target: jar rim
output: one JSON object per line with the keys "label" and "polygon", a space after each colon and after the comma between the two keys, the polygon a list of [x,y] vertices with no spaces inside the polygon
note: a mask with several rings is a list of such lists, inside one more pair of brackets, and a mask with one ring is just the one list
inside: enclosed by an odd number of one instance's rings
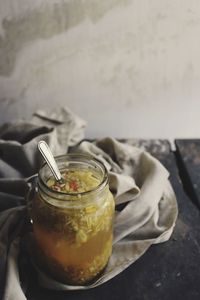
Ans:
{"label": "jar rim", "polygon": [[52,197],[59,201],[69,201],[65,199],[59,199],[54,195],[63,196],[63,197],[68,196],[75,197],[79,195],[81,196],[85,196],[90,194],[101,190],[107,185],[108,181],[108,172],[104,164],[98,159],[90,154],[80,153],[76,152],[78,153],[68,153],[63,155],[55,156],[55,160],[57,160],[67,158],[82,158],[86,159],[91,160],[101,167],[103,171],[103,177],[101,181],[96,187],[84,192],[64,192],[52,190],[46,183],[43,178],[42,179],[41,173],[43,169],[48,164],[45,162],[43,163],[38,173],[39,183],[40,186],[45,194],[50,193]]}

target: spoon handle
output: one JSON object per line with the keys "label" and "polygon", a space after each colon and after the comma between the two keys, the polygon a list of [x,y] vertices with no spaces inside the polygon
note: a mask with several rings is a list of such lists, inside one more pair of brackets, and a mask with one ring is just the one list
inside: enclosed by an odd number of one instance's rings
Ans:
{"label": "spoon handle", "polygon": [[39,141],[38,144],[38,148],[43,157],[47,163],[50,169],[57,181],[61,181],[62,179],[62,177],[57,165],[54,158],[52,153],[49,147],[45,141]]}

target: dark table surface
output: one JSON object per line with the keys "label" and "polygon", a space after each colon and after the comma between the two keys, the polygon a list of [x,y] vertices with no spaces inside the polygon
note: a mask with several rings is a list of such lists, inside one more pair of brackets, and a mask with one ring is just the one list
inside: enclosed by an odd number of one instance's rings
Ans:
{"label": "dark table surface", "polygon": [[28,287],[27,298],[33,300],[62,300],[66,299],[75,300],[105,299],[120,300],[146,300],[163,299],[161,300],[176,299],[187,300],[200,299],[200,193],[200,140],[191,141],[181,140],[176,140],[177,150],[173,152],[167,140],[128,140],[128,143],[144,148],[161,161],[170,172],[170,180],[176,194],[178,203],[179,213],[175,228],[170,240],[164,243],[152,246],[141,258],[120,274],[113,279],[103,285],[91,290],[66,292],[59,292],[46,290],[38,287],[36,277],[34,270],[27,270],[31,276]]}
{"label": "dark table surface", "polygon": [[183,184],[186,192],[194,203],[196,204],[199,209],[200,209],[200,139],[194,139],[182,140],[178,139],[180,140],[175,140],[176,147],[177,149],[177,153],[179,169],[181,170]]}

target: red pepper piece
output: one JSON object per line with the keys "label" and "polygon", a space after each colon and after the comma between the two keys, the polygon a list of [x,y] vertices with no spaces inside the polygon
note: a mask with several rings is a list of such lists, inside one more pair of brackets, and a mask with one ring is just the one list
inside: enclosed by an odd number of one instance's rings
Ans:
{"label": "red pepper piece", "polygon": [[77,191],[78,187],[78,183],[76,181],[72,181],[69,183],[69,187],[74,191]]}

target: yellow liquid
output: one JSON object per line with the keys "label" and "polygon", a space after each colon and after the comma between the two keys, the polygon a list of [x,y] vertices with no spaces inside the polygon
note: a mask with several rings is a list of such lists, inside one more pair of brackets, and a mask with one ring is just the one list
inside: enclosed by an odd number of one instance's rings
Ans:
{"label": "yellow liquid", "polygon": [[114,201],[109,189],[106,193],[101,205],[87,205],[79,209],[67,208],[58,208],[52,205],[47,204],[45,200],[38,194],[33,202],[32,216],[33,222],[33,234],[35,245],[35,258],[38,265],[57,280],[67,284],[81,285],[89,282],[102,272],[106,265],[111,254],[112,250],[113,228]]}
{"label": "yellow liquid", "polygon": [[77,243],[71,244],[67,240],[63,239],[56,233],[49,232],[39,226],[35,226],[34,233],[35,238],[40,254],[38,257],[39,263],[45,265],[45,269],[54,277],[63,282],[74,284],[84,284],[97,276],[105,267],[111,254],[112,248],[112,227],[108,232],[102,231],[98,232],[96,235],[89,237],[87,241],[77,245]]}

